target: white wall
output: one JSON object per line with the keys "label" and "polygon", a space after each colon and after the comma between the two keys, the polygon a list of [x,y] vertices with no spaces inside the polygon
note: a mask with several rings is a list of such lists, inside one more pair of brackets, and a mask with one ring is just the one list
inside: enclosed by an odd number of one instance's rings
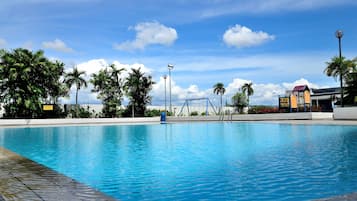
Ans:
{"label": "white wall", "polygon": [[[81,104],[81,107],[87,108],[88,105],[90,109],[90,111],[94,110],[97,114],[101,112],[103,107],[103,105],[101,104]],[[206,106],[191,106],[190,105],[189,110],[190,113],[195,111],[198,112],[199,117],[202,113],[206,112]],[[182,107],[182,105],[178,106],[173,104],[172,109],[176,116],[177,115],[178,115]],[[155,109],[163,111],[165,110],[165,106],[149,106],[146,108],[151,109]],[[234,109],[233,107],[223,107],[223,111],[228,112],[226,113],[231,113],[235,110]],[[208,108],[208,111],[209,115],[215,115],[214,111],[210,105]],[[187,107],[184,107],[182,112],[182,116],[188,116]],[[1,106],[0,113],[0,117],[2,117],[4,112],[3,108]],[[217,113],[219,110],[219,108],[217,107],[215,109]],[[167,110],[169,111],[169,106],[167,106]]]}
{"label": "white wall", "polygon": [[337,120],[357,120],[357,107],[342,107],[344,108],[338,107],[340,108],[334,108],[333,115],[334,119]]}

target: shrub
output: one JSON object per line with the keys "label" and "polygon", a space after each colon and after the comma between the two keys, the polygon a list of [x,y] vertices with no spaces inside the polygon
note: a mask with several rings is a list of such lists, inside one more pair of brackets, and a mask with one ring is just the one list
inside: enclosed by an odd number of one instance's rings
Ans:
{"label": "shrub", "polygon": [[279,113],[279,108],[274,106],[267,106],[262,105],[258,106],[251,106],[248,111],[249,114],[257,114],[274,113]]}
{"label": "shrub", "polygon": [[151,109],[153,110],[148,109],[147,111],[146,109],[144,116],[147,117],[151,117],[160,116],[161,115],[161,111],[156,109]]}
{"label": "shrub", "polygon": [[[90,118],[94,116],[95,116],[94,111],[90,111],[90,107],[88,106],[85,108],[81,106],[79,106],[78,113],[78,118]],[[72,117],[75,117],[76,115],[76,111],[75,107],[70,109],[69,114],[71,114]]]}
{"label": "shrub", "polygon": [[198,116],[198,112],[196,111],[194,111],[190,113],[190,116]]}

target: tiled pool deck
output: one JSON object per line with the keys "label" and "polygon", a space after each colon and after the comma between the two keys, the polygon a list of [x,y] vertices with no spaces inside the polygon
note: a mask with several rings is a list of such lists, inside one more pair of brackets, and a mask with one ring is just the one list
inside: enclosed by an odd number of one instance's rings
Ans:
{"label": "tiled pool deck", "polygon": [[[110,201],[114,199],[96,190],[43,166],[20,156],[10,151],[0,147],[0,201],[38,201],[77,201],[81,200]],[[357,121],[345,121],[323,120],[288,120],[286,121],[272,121],[268,123],[272,123],[307,124],[322,124],[357,125]],[[316,201],[348,201],[357,200],[357,193],[351,193],[353,194],[344,195],[328,198],[321,198]],[[16,127],[25,125],[11,125]]]}
{"label": "tiled pool deck", "polygon": [[0,147],[0,201],[21,201],[19,200],[29,201],[88,201],[92,200],[99,201],[112,201],[116,200],[96,190],[58,173],[32,161],[22,157],[10,151]]}
{"label": "tiled pool deck", "polygon": [[323,199],[315,200],[318,201],[356,201],[357,199],[357,193],[353,193],[351,194],[350,194],[339,196]]}

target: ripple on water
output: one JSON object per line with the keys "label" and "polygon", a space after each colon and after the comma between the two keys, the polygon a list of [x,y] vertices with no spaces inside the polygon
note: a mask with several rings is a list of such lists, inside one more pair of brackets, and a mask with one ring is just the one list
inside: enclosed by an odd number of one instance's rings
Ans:
{"label": "ripple on water", "polygon": [[[26,130],[27,140],[23,140],[23,132],[10,132],[1,143],[8,148],[62,173],[122,200],[278,200],[306,200],[351,192],[356,190],[357,182],[357,127],[323,126],[311,126],[272,124],[240,123],[198,123],[196,124],[184,124],[120,126],[67,127],[59,128],[47,128],[45,133],[39,128]],[[82,188],[79,197],[90,199],[91,193]],[[44,178],[51,177],[51,173],[39,172]],[[44,140],[43,135],[48,136]]]}

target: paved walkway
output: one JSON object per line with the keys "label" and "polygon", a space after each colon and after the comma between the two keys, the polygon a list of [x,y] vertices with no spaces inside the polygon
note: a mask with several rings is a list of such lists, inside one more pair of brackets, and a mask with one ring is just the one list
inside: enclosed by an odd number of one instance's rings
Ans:
{"label": "paved walkway", "polygon": [[92,200],[99,201],[113,201],[116,200],[96,190],[58,173],[32,161],[24,158],[10,151],[0,147],[0,201],[45,201],[88,201]]}

